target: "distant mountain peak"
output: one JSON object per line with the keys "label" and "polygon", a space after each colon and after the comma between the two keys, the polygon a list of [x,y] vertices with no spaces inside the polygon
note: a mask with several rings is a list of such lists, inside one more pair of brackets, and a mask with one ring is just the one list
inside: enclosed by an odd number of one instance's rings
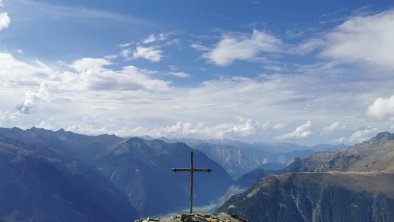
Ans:
{"label": "distant mountain peak", "polygon": [[132,138],[128,138],[126,142],[129,144],[134,144],[136,143],[141,144],[145,144],[146,142],[147,141],[142,138],[138,137],[130,137]]}
{"label": "distant mountain peak", "polygon": [[386,139],[389,140],[394,140],[394,134],[386,131],[385,132],[381,132],[376,135],[373,139],[378,140]]}
{"label": "distant mountain peak", "polygon": [[61,133],[65,133],[66,131],[62,128],[58,130],[55,132]]}

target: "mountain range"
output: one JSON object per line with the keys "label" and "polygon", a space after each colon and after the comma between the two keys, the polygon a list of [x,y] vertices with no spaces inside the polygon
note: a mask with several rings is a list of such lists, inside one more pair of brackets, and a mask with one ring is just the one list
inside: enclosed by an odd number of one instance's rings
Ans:
{"label": "mountain range", "polygon": [[[289,143],[277,143],[273,144],[259,143],[250,144],[231,140],[207,140],[207,141],[195,139],[179,139],[191,147],[201,151],[225,168],[230,175],[236,180],[240,178],[243,175],[258,168],[267,170],[278,170],[285,167],[296,158],[305,157],[315,152],[335,150],[336,149],[345,146],[341,144],[335,145],[322,144],[313,146],[305,146]],[[165,138],[160,138],[169,142],[174,142],[177,140]],[[275,165],[274,169],[272,167]]]}
{"label": "mountain range", "polygon": [[73,221],[77,222],[112,221],[127,221],[138,216],[137,212],[131,205],[123,194],[98,170],[75,159],[60,151],[52,149],[44,145],[31,143],[27,144],[16,139],[0,137],[0,221]]}
{"label": "mountain range", "polygon": [[[28,221],[32,222],[67,221],[130,221],[142,216],[152,216],[181,211],[188,207],[189,195],[189,173],[173,173],[170,169],[176,167],[184,168],[190,166],[190,153],[193,149],[183,142],[167,142],[158,139],[124,138],[111,135],[88,136],[62,130],[54,131],[35,128],[24,130],[17,128],[8,129],[0,127],[0,207],[0,221]],[[216,203],[233,185],[246,192],[232,196],[217,212],[225,212],[231,215],[238,215],[251,221],[366,221],[394,221],[394,153],[394,134],[384,132],[369,140],[353,146],[332,151],[315,152],[322,147],[332,150],[335,146],[320,146],[311,152],[309,156],[295,154],[287,164],[276,161],[256,161],[274,152],[248,147],[248,145],[233,146],[229,144],[194,143],[195,167],[213,169],[212,173],[195,173],[194,205],[203,205]],[[250,168],[254,169],[243,175],[235,182],[228,172],[235,169],[245,171]],[[305,149],[286,152],[278,151],[275,155],[287,155],[291,153],[304,153]]]}
{"label": "mountain range", "polygon": [[[123,138],[112,135],[87,136],[61,130],[53,131],[35,128],[25,130],[0,128],[0,202],[1,206],[0,217],[1,221],[129,221],[145,215],[154,215],[183,210],[188,207],[189,195],[189,174],[185,173],[174,174],[170,171],[172,167],[190,167],[190,153],[192,149],[183,143],[166,143],[160,140],[146,140],[139,138]],[[217,200],[230,186],[234,181],[221,166],[199,151],[195,151],[195,166],[213,169],[211,174],[196,173],[194,194],[196,205],[205,205]]]}
{"label": "mountain range", "polygon": [[394,134],[384,132],[365,142],[333,152],[323,152],[312,155],[306,158],[298,159],[291,164],[285,169],[285,174],[266,176],[250,189],[244,193],[234,196],[218,210],[234,214],[238,214],[251,221],[340,221],[363,221],[367,222],[374,221],[394,221],[394,189],[392,185],[394,181]]}
{"label": "mountain range", "polygon": [[[95,165],[122,191],[126,194],[134,207],[143,215],[152,215],[164,213],[169,213],[175,210],[182,210],[182,207],[188,206],[189,186],[189,173],[173,173],[169,170],[174,167],[190,167],[190,155],[191,149],[183,143],[177,143],[169,144],[159,140],[146,141],[140,138],[132,138],[118,144],[109,152],[95,161]],[[194,160],[196,168],[208,168],[214,171],[211,173],[195,173],[194,178],[194,202],[197,206],[215,202],[234,181],[221,166],[215,162],[211,160],[204,154],[198,151],[194,151]]]}

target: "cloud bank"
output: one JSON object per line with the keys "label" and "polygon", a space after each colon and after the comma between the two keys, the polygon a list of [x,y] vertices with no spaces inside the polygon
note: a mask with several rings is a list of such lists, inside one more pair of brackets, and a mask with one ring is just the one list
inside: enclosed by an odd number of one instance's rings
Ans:
{"label": "cloud bank", "polygon": [[292,132],[285,134],[282,135],[276,138],[279,140],[283,140],[296,139],[305,138],[309,137],[312,133],[312,131],[310,131],[310,127],[312,126],[312,122],[310,121],[308,121],[304,124],[299,126]]}
{"label": "cloud bank", "polygon": [[[24,60],[25,55],[0,53],[0,103],[2,124],[21,126],[40,126],[53,129],[62,128],[85,133],[114,133],[122,135],[210,138],[237,138],[251,142],[277,142],[277,140],[327,142],[343,135],[342,142],[353,143],[367,138],[379,129],[384,129],[384,122],[394,118],[393,97],[386,98],[381,96],[392,95],[393,78],[380,79],[378,74],[382,67],[390,69],[392,62],[391,42],[385,38],[391,36],[392,10],[374,15],[352,17],[331,31],[321,34],[322,40],[312,39],[303,41],[288,53],[282,49],[289,44],[267,32],[254,30],[252,34],[238,33],[226,33],[210,47],[194,44],[208,62],[221,67],[228,66],[238,61],[254,62],[263,57],[306,55],[310,56],[321,55],[311,64],[287,64],[266,72],[229,74],[218,67],[202,67],[200,71],[209,72],[209,76],[198,75],[198,70],[181,67],[171,70],[171,64],[164,64],[161,71],[143,69],[130,64],[140,64],[136,59],[143,59],[153,62],[163,61],[166,38],[159,35],[149,35],[138,42],[123,44],[119,50],[123,56],[100,56],[92,58],[82,58],[69,62],[64,62],[64,66],[50,65],[37,61]],[[193,72],[193,78],[180,80],[191,75],[178,70],[187,70]],[[371,49],[371,56],[361,53],[357,45],[367,52]],[[368,74],[365,68],[353,63],[369,64]],[[369,46],[365,46],[365,41],[373,41]],[[37,109],[41,112],[30,112]],[[371,120],[383,122],[367,122]],[[386,51],[382,45],[387,45]],[[322,50],[314,54],[315,50]]]}
{"label": "cloud bank", "polygon": [[138,90],[159,91],[166,91],[169,87],[168,83],[165,81],[149,78],[148,74],[134,66],[126,66],[119,70],[115,70],[105,67],[112,64],[109,60],[101,58],[83,58],[76,61],[70,66],[78,72],[64,72],[63,79],[64,84],[61,87],[68,90],[88,90],[109,91],[113,90],[130,91]]}

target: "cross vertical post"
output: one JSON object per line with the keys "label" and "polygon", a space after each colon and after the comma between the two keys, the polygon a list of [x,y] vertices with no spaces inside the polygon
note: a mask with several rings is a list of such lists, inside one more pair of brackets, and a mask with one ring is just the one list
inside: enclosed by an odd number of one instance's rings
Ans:
{"label": "cross vertical post", "polygon": [[191,168],[190,173],[190,208],[189,213],[192,214],[193,200],[193,183],[194,169],[193,158],[194,160],[193,156],[193,154],[194,156],[193,151],[191,151],[190,162],[190,170]]}
{"label": "cross vertical post", "polygon": [[171,169],[174,173],[179,172],[190,172],[190,206],[189,213],[192,214],[193,210],[193,194],[194,172],[208,172],[208,173],[212,172],[212,169],[204,168],[202,169],[194,168],[194,153],[195,152],[191,151],[190,158],[190,168],[173,168]]}

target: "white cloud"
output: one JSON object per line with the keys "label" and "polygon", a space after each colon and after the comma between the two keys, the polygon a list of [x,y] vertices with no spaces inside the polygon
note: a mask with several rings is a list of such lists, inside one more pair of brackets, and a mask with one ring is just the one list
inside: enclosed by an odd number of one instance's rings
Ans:
{"label": "white cloud", "polygon": [[322,46],[325,45],[325,41],[321,39],[318,39],[314,38],[306,41],[297,46],[293,49],[294,53],[303,55],[304,54],[310,53]]}
{"label": "white cloud", "polygon": [[[279,74],[252,78],[240,77],[220,77],[192,85],[174,87],[168,82],[152,77],[158,74],[131,66],[116,68],[118,64],[111,65],[111,60],[107,59],[84,58],[71,63],[67,70],[63,70],[64,67],[54,67],[55,71],[37,62],[29,64],[3,52],[0,56],[0,85],[0,113],[15,109],[18,101],[23,100],[23,93],[29,90],[36,93],[40,83],[47,80],[51,93],[51,103],[40,104],[45,108],[31,115],[21,115],[23,126],[46,125],[55,128],[66,128],[84,131],[83,133],[95,132],[106,133],[121,133],[126,136],[135,135],[175,135],[180,131],[179,137],[210,138],[235,138],[251,142],[273,142],[278,136],[288,133],[279,123],[293,124],[305,120],[311,120],[315,124],[339,122],[357,126],[365,126],[364,118],[358,118],[364,115],[368,102],[373,100],[378,95],[384,95],[391,91],[394,81],[390,79],[384,82],[369,78],[365,80],[357,76],[359,70],[336,70],[335,75],[331,75],[332,67],[325,64],[302,67],[297,67],[293,70],[296,75]],[[323,138],[316,134],[305,140],[299,140],[304,143],[318,143],[331,142],[333,138],[331,134]],[[81,121],[82,116],[97,114],[106,117],[93,121]],[[345,84],[339,83],[344,75],[336,75],[346,73],[349,79],[355,79]],[[233,121],[234,116],[248,116],[247,120]],[[263,128],[263,124],[268,118],[271,122],[269,128]],[[305,134],[298,133],[307,137],[310,129],[304,129]],[[48,121],[49,116],[53,116],[56,120]],[[183,121],[179,124],[171,125],[179,120]],[[116,117],[115,121],[107,117]],[[167,72],[160,75],[165,77]],[[171,68],[170,71],[179,71]]]}
{"label": "white cloud", "polygon": [[[273,142],[273,138],[287,133],[282,126],[276,124],[285,122],[289,124],[310,118],[314,123],[320,121],[324,115],[324,121],[353,121],[356,112],[362,115],[365,111],[365,106],[361,106],[361,113],[353,108],[366,100],[346,88],[347,87],[365,92],[371,89],[379,89],[372,83],[366,88],[357,88],[349,82],[343,92],[337,84],[328,84],[315,74],[309,77],[296,75],[271,76],[262,78],[247,78],[243,77],[221,78],[204,82],[196,86],[180,87],[173,87],[167,82],[149,77],[153,74],[135,67],[115,69],[109,65],[110,61],[99,59],[81,59],[70,64],[79,70],[64,71],[58,70],[58,74],[48,78],[51,91],[51,103],[46,103],[43,111],[51,110],[50,115],[63,120],[55,122],[48,122],[46,117],[37,112],[30,116],[32,123],[22,121],[27,125],[38,125],[43,121],[47,122],[56,128],[68,128],[84,133],[94,132],[103,133],[121,133],[126,136],[139,135],[204,138],[235,138],[251,142]],[[92,113],[123,118],[115,121],[105,118],[94,121],[76,121]],[[5,111],[3,104],[7,104],[8,91],[19,91],[10,87],[0,89],[0,111]],[[255,120],[271,120],[269,128],[263,128],[263,124],[252,121],[248,122],[249,118]],[[310,137],[308,141],[325,142],[331,142],[332,138],[319,138]],[[233,121],[234,116],[248,116],[247,120]],[[182,124],[165,126],[168,124],[182,119]],[[27,90],[36,91],[30,85]],[[12,70],[4,75],[7,79]],[[30,72],[30,77],[34,77],[34,72]],[[14,104],[9,110],[14,109],[17,104]],[[30,66],[22,65],[21,67],[30,68]],[[346,105],[348,109],[340,109]],[[130,123],[124,128],[125,122]],[[18,101],[17,95],[13,101]],[[63,111],[68,110],[67,116]],[[345,110],[352,110],[348,114]],[[52,109],[59,110],[54,113]],[[393,85],[388,82],[388,86]]]}
{"label": "white cloud", "polygon": [[[168,34],[157,34],[159,35],[150,34],[148,37],[141,42],[138,42],[134,45],[136,45],[135,50],[133,47],[129,47],[133,44],[129,43],[121,44],[118,46],[123,49],[120,53],[120,55],[127,59],[137,58],[141,58],[146,59],[152,62],[159,62],[164,57],[161,48],[172,44],[178,40],[173,40],[163,45],[164,44],[157,44],[153,45],[150,43],[153,43],[166,40],[168,36]],[[149,46],[146,45],[149,44]]]}
{"label": "white cloud", "polygon": [[[129,121],[122,120],[117,117],[114,118],[102,117],[93,114],[88,117],[81,117],[78,121],[66,122],[61,119],[62,126],[65,130],[92,135],[108,133],[114,133],[120,136],[140,136],[163,137],[178,139],[181,138],[194,138],[199,139],[203,138],[208,139],[242,139],[255,134],[257,129],[256,122],[250,119],[240,119],[235,122],[228,122],[215,125],[207,125],[201,122],[196,124],[185,121],[177,121],[173,124],[162,126],[158,126],[154,127],[150,126],[132,126]],[[35,126],[53,130],[59,128],[59,120],[57,121],[53,119],[46,121],[39,121]],[[1,127],[2,114],[0,111],[0,125]],[[100,124],[105,121],[108,124]],[[120,123],[123,127],[118,127]]]}
{"label": "white cloud", "polygon": [[[109,129],[103,126],[101,127],[97,127],[97,126],[85,123],[76,123],[76,124],[65,127],[65,130],[68,131],[86,134],[89,135],[96,135],[105,134]],[[42,124],[43,123],[39,123],[43,126],[45,126],[46,123]],[[49,125],[47,126],[51,127],[53,126]],[[118,135],[120,135],[119,133]]]}
{"label": "white cloud", "polygon": [[14,127],[16,124],[18,120],[20,115],[22,115],[18,112],[8,112],[10,111],[2,112],[0,110],[0,127]]}
{"label": "white cloud", "polygon": [[373,137],[377,130],[377,128],[370,126],[366,127],[363,127],[355,131],[348,137],[341,137],[335,140],[336,143],[352,143],[350,144],[360,143],[365,141]]}
{"label": "white cloud", "polygon": [[167,39],[167,35],[165,34],[157,34],[159,35],[150,34],[145,40],[144,38],[143,44],[147,44],[152,43],[158,41],[162,41]]}
{"label": "white cloud", "polygon": [[157,46],[151,46],[149,47],[137,46],[133,53],[133,57],[136,58],[143,58],[148,60],[152,62],[160,62],[163,56],[162,53],[164,52]]}
{"label": "white cloud", "polygon": [[273,129],[279,130],[284,128],[286,124],[282,123],[277,123],[273,125]]}
{"label": "white cloud", "polygon": [[163,137],[163,136],[171,138],[198,138],[221,139],[228,139],[241,138],[249,136],[255,134],[257,129],[256,124],[253,120],[249,119],[239,118],[239,121],[237,122],[222,123],[217,125],[208,126],[203,123],[194,124],[189,122],[177,121],[176,124],[170,125],[163,127],[151,128],[153,129],[138,127],[138,129],[131,130],[138,135],[142,136],[146,135],[156,137]]}
{"label": "white cloud", "polygon": [[74,68],[75,70],[79,72],[91,70],[101,70],[105,69],[102,67],[107,66],[112,64],[109,60],[100,58],[82,58],[82,59],[75,61],[70,67]]}
{"label": "white cloud", "polygon": [[155,35],[151,34],[143,41],[143,44],[146,44],[151,43],[155,41],[156,41],[156,39]]}
{"label": "white cloud", "polygon": [[376,99],[375,100],[368,108],[367,113],[366,113],[369,118],[375,120],[379,121],[390,120],[394,119],[394,95],[389,98],[382,98],[380,97]]}
{"label": "white cloud", "polygon": [[207,47],[199,43],[193,43],[189,46],[192,48],[198,51],[210,51],[210,48]]}
{"label": "white cloud", "polygon": [[28,114],[32,111],[33,107],[40,103],[47,102],[49,98],[49,93],[48,86],[47,82],[42,82],[38,91],[36,92],[27,91],[25,95],[25,99],[23,103],[18,106],[17,105],[17,110],[22,113],[24,114]]}
{"label": "white cloud", "polygon": [[52,75],[54,71],[50,68],[41,62],[37,61],[31,64],[21,61],[17,59],[9,53],[0,53],[0,85],[5,88],[7,86],[11,86],[13,87],[27,85],[29,86],[34,85],[38,85],[47,77]]}
{"label": "white cloud", "polygon": [[[55,74],[41,75],[36,74],[52,71],[41,64],[29,65],[9,55],[3,55],[0,65],[4,64],[5,69],[0,69],[0,78],[5,79],[21,74],[17,79],[35,80],[30,84],[24,85],[23,89],[8,85],[0,89],[0,111],[14,110],[20,98],[17,92],[36,91],[38,84],[47,80],[51,93],[51,103],[39,104],[44,107],[41,112],[35,112],[21,121],[26,126],[39,125],[43,120],[55,128],[75,127],[69,129],[98,129],[93,132],[121,133],[125,135],[171,135],[175,137],[171,130],[175,127],[162,127],[171,122],[183,120],[184,137],[207,138],[237,138],[254,142],[271,141],[278,136],[285,133],[282,124],[276,124],[285,122],[289,124],[308,118],[317,122],[322,115],[335,119],[340,119],[347,115],[333,105],[341,107],[345,104],[358,104],[353,101],[365,101],[359,99],[347,90],[343,90],[349,96],[337,96],[342,94],[337,84],[325,84],[315,72],[312,76],[290,75],[265,76],[260,78],[237,77],[213,79],[194,86],[172,87],[168,82],[151,77],[154,73],[131,66],[118,68],[114,68],[109,60],[98,58],[84,58],[70,63],[69,70],[65,71],[56,67]],[[84,115],[97,114],[116,117],[121,120],[114,120],[106,118],[85,122],[79,121]],[[248,120],[271,120],[270,128],[264,128],[263,123]],[[248,116],[248,119],[233,121],[234,116]],[[50,116],[60,120],[49,122],[47,116],[50,111]],[[190,123],[193,127],[189,129],[186,123]],[[367,89],[378,88],[369,85]],[[349,115],[354,116],[354,108]],[[352,83],[345,86],[353,88]],[[125,122],[131,123],[124,128]],[[364,92],[364,88],[356,88]],[[68,110],[67,116],[63,111]],[[170,67],[170,71],[177,69]],[[6,108],[9,103],[11,107]]]}
{"label": "white cloud", "polygon": [[280,140],[297,139],[302,138],[306,138],[310,136],[312,132],[309,130],[312,125],[312,123],[311,121],[307,121],[306,123],[302,125],[297,127],[293,132],[281,135],[282,136],[280,136],[276,138]]}
{"label": "white cloud", "polygon": [[134,51],[131,50],[133,49],[128,48],[124,49],[121,51],[121,55],[125,58],[129,58],[130,54]]}
{"label": "white cloud", "polygon": [[160,91],[164,91],[168,90],[169,86],[167,82],[161,80],[151,79],[144,71],[133,66],[127,66],[117,71],[112,70],[105,67],[111,64],[111,62],[105,59],[99,58],[82,58],[82,59],[75,61],[70,67],[74,68],[78,73],[68,72],[63,73],[63,81],[58,83],[60,88],[68,90],[95,90],[102,91],[121,90],[130,91],[137,90]]}
{"label": "white cloud", "polygon": [[[265,32],[254,30],[251,36],[241,35],[242,36],[225,35],[215,47],[211,50],[202,56],[217,65],[222,66],[226,66],[232,64],[234,61],[239,60],[250,61],[257,58],[261,53],[266,52],[270,53],[279,51],[281,46],[281,41],[275,37]],[[191,45],[197,49],[202,48],[197,45]]]}
{"label": "white cloud", "polygon": [[349,141],[351,143],[360,143],[365,141],[369,139],[374,135],[377,130],[378,129],[370,126],[368,126],[360,129],[354,132],[350,137],[345,139],[345,141]]}
{"label": "white cloud", "polygon": [[130,43],[123,43],[118,45],[120,46],[118,47],[122,48],[126,48],[130,46],[132,44]]}
{"label": "white cloud", "polygon": [[390,10],[378,14],[366,16],[359,16],[353,17],[337,27],[336,29],[325,36],[327,46],[321,53],[322,56],[335,59],[341,62],[364,62],[386,68],[393,69],[394,67],[394,27],[394,10]]}
{"label": "white cloud", "polygon": [[224,132],[227,134],[231,134],[229,138],[233,138],[238,136],[242,136],[243,137],[255,134],[257,129],[256,122],[251,119],[249,119],[239,118],[239,122],[238,123],[233,125],[231,128]]}
{"label": "white cloud", "polygon": [[10,17],[9,17],[7,12],[0,12],[0,31],[8,28],[11,22],[11,21]]}
{"label": "white cloud", "polygon": [[118,58],[118,55],[106,55],[102,58],[104,58],[108,60],[114,60]]}
{"label": "white cloud", "polygon": [[270,120],[269,120],[265,122],[261,124],[260,123],[260,127],[265,130],[272,129],[276,130],[280,130],[284,128],[286,124],[284,123],[274,123]]}
{"label": "white cloud", "polygon": [[186,78],[190,77],[190,74],[184,72],[178,71],[172,71],[168,73],[176,77],[181,78]]}
{"label": "white cloud", "polygon": [[328,126],[326,126],[323,130],[324,133],[328,133],[333,132],[340,129],[345,129],[346,127],[346,126],[341,124],[340,122],[336,121],[334,122]]}

